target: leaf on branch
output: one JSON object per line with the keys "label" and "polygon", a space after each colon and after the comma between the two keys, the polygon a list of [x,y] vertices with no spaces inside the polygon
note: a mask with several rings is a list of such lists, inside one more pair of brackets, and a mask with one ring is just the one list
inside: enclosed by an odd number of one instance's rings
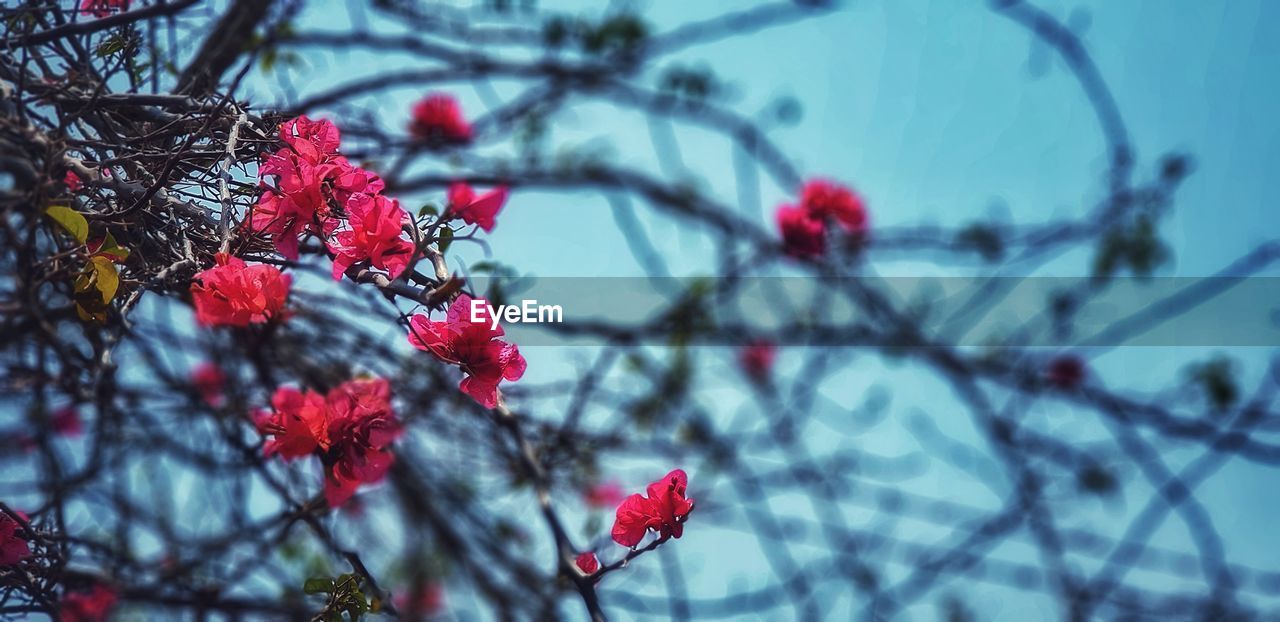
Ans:
{"label": "leaf on branch", "polygon": [[46,214],[81,244],[86,242],[89,230],[88,223],[84,216],[69,207],[58,205],[54,205],[46,209]]}
{"label": "leaf on branch", "polygon": [[303,592],[307,594],[334,593],[335,587],[333,579],[324,577],[311,578],[306,580],[303,586]]}

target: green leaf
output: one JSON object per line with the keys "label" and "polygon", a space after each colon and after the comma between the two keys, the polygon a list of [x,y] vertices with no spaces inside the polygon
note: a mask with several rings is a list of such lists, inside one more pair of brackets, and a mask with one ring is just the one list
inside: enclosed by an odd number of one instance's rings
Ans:
{"label": "green leaf", "polygon": [[437,240],[438,251],[442,254],[444,254],[450,246],[454,237],[454,233],[452,229],[446,227],[440,230]]}
{"label": "green leaf", "polygon": [[418,210],[418,215],[420,218],[426,216],[437,216],[439,213],[439,208],[435,204],[427,203]]}
{"label": "green leaf", "polygon": [[69,207],[58,205],[54,205],[46,209],[46,214],[56,222],[66,231],[74,237],[80,244],[84,244],[87,240],[89,229],[88,223],[84,216]]}
{"label": "green leaf", "polygon": [[303,586],[303,591],[307,594],[332,593],[335,588],[333,579],[322,577],[313,578],[307,579]]}
{"label": "green leaf", "polygon": [[105,256],[114,261],[118,262],[122,262],[128,258],[130,253],[128,249],[121,247],[109,231],[107,232],[101,245],[95,254]]}
{"label": "green leaf", "polygon": [[115,264],[108,258],[101,256],[93,256],[89,262],[89,267],[95,274],[95,284],[102,297],[104,303],[110,302],[114,297],[119,287],[119,276]]}

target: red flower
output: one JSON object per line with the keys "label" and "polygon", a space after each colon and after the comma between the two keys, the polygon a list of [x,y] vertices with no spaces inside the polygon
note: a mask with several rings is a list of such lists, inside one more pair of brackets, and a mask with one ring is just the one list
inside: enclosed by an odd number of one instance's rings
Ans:
{"label": "red flower", "polygon": [[130,5],[130,0],[83,0],[80,6],[80,10],[82,15],[95,17],[99,18],[106,17],[115,13],[127,11]]}
{"label": "red flower", "polygon": [[340,280],[347,268],[356,262],[367,261],[374,267],[384,271],[393,279],[399,276],[407,267],[414,250],[413,244],[402,237],[402,226],[408,217],[395,200],[379,195],[353,194],[346,206],[350,228],[337,232],[328,248],[335,254],[332,272],[334,280]]}
{"label": "red flower", "polygon": [[450,143],[468,143],[472,137],[472,128],[464,117],[457,101],[451,95],[436,93],[425,97],[414,105],[412,112],[412,120],[409,128],[412,135],[421,140],[435,144]]}
{"label": "red flower", "polygon": [[776,219],[783,242],[784,252],[791,256],[799,258],[816,257],[824,254],[826,247],[824,222],[814,216],[802,206],[783,205],[776,211]]}
{"label": "red flower", "polygon": [[261,176],[273,175],[277,177],[277,187],[264,191],[253,211],[249,223],[249,230],[270,235],[277,250],[288,259],[298,258],[298,239],[303,233],[330,230],[336,223],[330,224],[330,211],[322,186],[326,175],[334,170],[332,165],[317,165],[288,150],[282,150],[270,156],[260,168]]}
{"label": "red flower", "polygon": [[627,497],[617,509],[616,518],[612,531],[613,540],[623,546],[634,547],[643,539],[647,531],[652,530],[658,533],[660,538],[672,537],[681,538],[684,522],[694,506],[693,500],[686,498],[687,476],[683,470],[677,469],[647,487],[647,497],[636,493]]}
{"label": "red flower", "polygon": [[406,592],[402,592],[396,595],[394,602],[399,613],[407,619],[419,619],[423,616],[431,615],[440,611],[444,605],[444,593],[442,588],[439,584],[432,582],[425,582]]}
{"label": "red flower", "polygon": [[588,506],[596,508],[609,508],[616,507],[626,496],[620,484],[612,482],[598,483],[588,488],[583,494],[584,501]]}
{"label": "red flower", "polygon": [[82,434],[82,423],[77,409],[73,406],[66,406],[53,412],[51,416],[51,427],[58,434],[67,437],[75,437]]}
{"label": "red flower", "polygon": [[416,348],[430,352],[444,362],[459,365],[467,375],[458,387],[486,408],[493,408],[497,405],[498,385],[502,380],[515,381],[521,378],[526,368],[526,361],[520,354],[516,345],[499,340],[504,334],[502,327],[491,323],[491,311],[484,299],[474,299],[464,294],[457,297],[448,309],[445,321],[431,321],[426,314],[415,315],[410,321],[409,341]]}
{"label": "red flower", "polygon": [[814,216],[822,220],[832,219],[841,224],[848,233],[864,233],[867,226],[867,215],[864,201],[847,187],[827,180],[815,179],[805,184],[802,190],[801,205]]}
{"label": "red flower", "polygon": [[102,585],[94,585],[89,592],[65,592],[59,607],[59,622],[104,622],[109,619],[110,612],[114,608],[117,598],[114,591]]}
{"label": "red flower", "polygon": [[1046,371],[1046,380],[1059,388],[1068,390],[1076,388],[1083,382],[1087,370],[1085,362],[1078,356],[1071,354],[1064,354],[1056,357],[1051,360]]}
{"label": "red flower", "polygon": [[324,395],[309,390],[303,391],[290,387],[278,387],[272,397],[273,412],[258,414],[255,422],[260,433],[275,436],[264,445],[264,454],[269,456],[277,453],[287,460],[309,455],[317,449],[326,449],[330,446],[327,432],[329,413]]}
{"label": "red flower", "polygon": [[589,575],[594,574],[599,568],[599,564],[598,560],[594,554],[590,552],[585,552],[578,555],[575,560],[575,564],[584,574]]}
{"label": "red flower", "polygon": [[318,164],[336,155],[340,144],[340,132],[331,121],[324,119],[313,121],[303,115],[280,124],[279,138],[293,149],[304,160],[312,164]]}
{"label": "red flower", "polygon": [[[0,512],[0,567],[14,565],[31,556],[29,544],[21,534],[23,530],[21,524],[4,512]],[[19,516],[26,520],[26,516],[18,512]]]}
{"label": "red flower", "polygon": [[215,407],[220,406],[224,401],[223,393],[226,381],[226,375],[216,364],[205,362],[196,366],[191,373],[190,379],[193,386],[204,402],[210,406]]}
{"label": "red flower", "polygon": [[329,455],[332,465],[325,484],[326,499],[331,507],[338,507],[351,497],[360,484],[380,481],[394,461],[394,455],[385,449],[400,435],[401,429],[390,404],[390,385],[384,378],[351,380],[330,391],[326,399],[330,414],[327,434],[331,444]]}
{"label": "red flower", "polygon": [[394,455],[386,449],[401,433],[401,427],[392,409],[390,385],[384,378],[353,380],[343,383],[325,395],[310,390],[302,391],[289,387],[278,387],[272,399],[273,412],[255,414],[255,422],[261,434],[275,436],[263,449],[267,455],[278,454],[288,461],[319,452],[325,467],[325,495],[330,507],[340,507],[351,498],[360,484],[379,481],[394,462]]}
{"label": "red flower", "polygon": [[777,346],[767,341],[757,341],[742,348],[739,353],[739,363],[744,372],[754,380],[763,380],[769,378],[777,353]]}
{"label": "red flower", "polygon": [[246,326],[252,323],[264,323],[282,315],[291,281],[289,275],[284,275],[275,267],[262,264],[248,265],[242,260],[224,253],[215,255],[216,265],[197,274],[190,289],[195,307],[197,321],[203,326]]}
{"label": "red flower", "polygon": [[70,191],[74,192],[78,191],[83,187],[83,183],[79,176],[73,170],[68,170],[64,178],[64,183]]}
{"label": "red flower", "polygon": [[462,182],[458,182],[451,185],[448,192],[448,203],[447,214],[460,218],[468,224],[478,225],[487,232],[491,232],[495,226],[495,217],[506,201],[508,196],[508,189],[504,186],[500,186],[478,197],[471,186]]}

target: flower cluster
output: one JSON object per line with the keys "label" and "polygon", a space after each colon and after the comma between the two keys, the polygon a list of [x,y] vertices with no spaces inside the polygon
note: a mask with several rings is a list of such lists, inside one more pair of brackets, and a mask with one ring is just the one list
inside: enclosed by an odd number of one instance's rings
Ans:
{"label": "flower cluster", "polygon": [[455,299],[447,311],[445,321],[432,321],[427,314],[414,315],[410,320],[409,342],[418,349],[430,352],[442,361],[459,366],[466,374],[458,388],[486,408],[495,408],[498,400],[498,385],[502,380],[515,381],[521,378],[526,368],[526,361],[520,354],[516,345],[500,340],[505,330],[491,322],[492,311],[486,301],[462,294]]}
{"label": "flower cluster", "polygon": [[283,387],[278,388],[272,398],[273,411],[257,413],[255,422],[261,434],[274,437],[263,446],[267,456],[278,454],[287,461],[318,453],[325,467],[325,497],[331,507],[339,507],[353,495],[360,484],[380,481],[393,462],[395,457],[387,448],[401,434],[401,427],[392,408],[390,384],[383,378],[349,380],[324,394],[314,391]]}
{"label": "flower cluster", "polygon": [[285,315],[284,308],[291,280],[288,275],[284,275],[275,267],[263,264],[248,265],[243,260],[220,252],[215,258],[216,265],[195,275],[190,289],[195,307],[197,321],[203,326],[246,326],[252,323],[263,323]]}
{"label": "flower cluster", "polygon": [[433,93],[420,100],[413,108],[409,130],[414,137],[430,146],[440,146],[452,144],[466,144],[472,140],[472,128],[465,118],[457,101],[450,95],[439,93]]}
{"label": "flower cluster", "polygon": [[683,524],[694,507],[694,500],[686,498],[687,476],[683,470],[677,468],[647,487],[647,496],[634,494],[624,499],[617,509],[615,522],[611,534],[614,541],[623,546],[635,547],[651,529],[661,538],[680,538],[683,532]]}
{"label": "flower cluster", "polygon": [[131,4],[130,0],[83,0],[80,5],[80,10],[82,15],[100,18],[109,16],[116,13],[127,11]]}
{"label": "flower cluster", "polygon": [[220,407],[225,401],[224,389],[227,381],[226,374],[217,365],[210,362],[202,362],[191,371],[190,378],[191,385],[204,403],[211,407]]}
{"label": "flower cluster", "polygon": [[114,590],[100,584],[96,584],[87,591],[77,591],[65,593],[59,605],[59,622],[104,622],[109,619],[117,601],[117,596]]}
{"label": "flower cluster", "polygon": [[749,344],[741,349],[739,353],[739,364],[744,373],[751,379],[758,382],[763,382],[769,379],[777,354],[777,346],[771,342],[761,340]]}
{"label": "flower cluster", "polygon": [[777,224],[782,238],[784,251],[789,255],[799,258],[817,257],[825,254],[827,232],[833,223],[839,226],[848,234],[854,236],[864,236],[868,225],[865,205],[861,198],[850,189],[834,182],[819,179],[810,181],[803,187],[799,205],[781,205],[776,212]]}
{"label": "flower cluster", "polygon": [[[0,511],[0,567],[14,565],[31,556],[31,552],[28,542],[22,535],[23,528],[19,523],[6,513]],[[25,515],[17,514],[25,520]]]}

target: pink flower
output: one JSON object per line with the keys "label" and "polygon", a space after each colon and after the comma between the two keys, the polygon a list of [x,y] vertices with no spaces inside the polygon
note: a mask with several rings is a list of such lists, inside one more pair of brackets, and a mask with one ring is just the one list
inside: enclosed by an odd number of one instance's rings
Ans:
{"label": "pink flower", "polygon": [[75,192],[79,191],[83,187],[83,183],[79,176],[73,170],[68,170],[64,178],[64,183],[70,191]]}
{"label": "pink flower", "polygon": [[340,280],[343,274],[353,263],[367,261],[375,268],[382,270],[394,280],[406,269],[414,251],[414,245],[408,240],[403,238],[402,226],[408,218],[397,202],[380,195],[353,194],[347,205],[349,229],[338,231],[329,244],[329,248],[335,255],[333,263],[332,275],[335,280]]}
{"label": "pink flower", "polygon": [[776,212],[777,224],[783,241],[784,253],[800,259],[822,256],[826,250],[826,235],[828,223],[837,223],[849,234],[861,237],[866,235],[868,218],[864,202],[848,187],[827,180],[817,179],[806,183],[802,189],[800,205],[781,205]]}
{"label": "pink flower", "polygon": [[[22,534],[23,529],[20,523],[16,521],[6,513],[0,511],[0,567],[14,565],[31,556],[29,544]],[[25,514],[17,513],[22,519],[26,520]]]}
{"label": "pink flower", "polygon": [[216,365],[209,362],[203,362],[196,366],[191,373],[190,378],[192,385],[205,403],[213,407],[220,406],[224,401],[223,393],[226,381],[226,374]]}
{"label": "pink flower", "polygon": [[672,537],[681,538],[684,522],[694,506],[694,501],[686,498],[687,476],[683,470],[677,469],[647,487],[647,497],[636,493],[627,497],[617,509],[615,523],[612,529],[612,537],[620,546],[635,547],[650,529],[657,532],[660,538]]}
{"label": "pink flower", "polygon": [[340,144],[340,132],[331,121],[324,119],[313,121],[303,115],[280,124],[279,138],[288,145],[304,160],[312,164],[319,164],[336,155]]}
{"label": "pink flower", "polygon": [[487,232],[491,232],[495,226],[495,217],[506,201],[508,196],[508,189],[504,186],[500,186],[478,197],[470,185],[462,182],[458,182],[451,185],[448,192],[448,203],[447,214],[460,218],[468,224],[478,225]]}
{"label": "pink flower", "polygon": [[776,211],[776,219],[783,242],[784,252],[792,257],[803,258],[822,256],[826,251],[825,228],[823,221],[814,217],[804,207],[787,205],[783,205]]}
{"label": "pink flower", "polygon": [[595,508],[614,508],[625,498],[626,494],[619,483],[611,481],[596,484],[586,489],[583,494],[583,500],[589,506]]}
{"label": "pink flower", "polygon": [[327,449],[330,443],[327,432],[329,419],[328,405],[323,395],[309,390],[303,391],[290,387],[278,387],[272,397],[273,412],[258,414],[255,423],[260,433],[275,436],[264,445],[264,455],[280,454],[287,461],[308,455],[319,449]]}
{"label": "pink flower", "polygon": [[742,348],[739,353],[739,365],[750,378],[757,380],[764,380],[769,378],[777,353],[777,346],[767,341],[758,341]]}
{"label": "pink flower", "polygon": [[594,554],[590,552],[585,552],[578,555],[575,559],[575,564],[581,572],[587,575],[594,574],[599,568],[599,564],[598,560]]}
{"label": "pink flower", "polygon": [[203,326],[246,326],[252,323],[263,323],[283,315],[291,279],[288,275],[284,275],[275,267],[262,264],[248,265],[242,260],[224,253],[215,255],[216,265],[196,275],[190,288],[196,311],[196,320]]}
{"label": "pink flower", "polygon": [[[526,362],[519,352],[517,346],[497,339],[505,334],[502,327],[490,323],[491,311],[484,299],[474,299],[464,294],[457,297],[448,309],[445,321],[433,321],[425,314],[415,315],[410,321],[409,342],[416,348],[430,352],[444,362],[458,365],[467,374],[458,387],[486,408],[494,408],[497,403],[499,383],[503,380],[515,381],[521,378],[526,368]],[[473,312],[478,321],[472,322]]]}
{"label": "pink flower", "polygon": [[390,403],[390,384],[383,378],[349,380],[328,393],[327,400],[329,411],[328,437],[330,442],[329,458],[332,462],[331,471],[326,479],[325,494],[330,507],[338,507],[349,499],[361,483],[371,483],[380,481],[394,461],[394,455],[386,449],[402,432]]}
{"label": "pink flower", "polygon": [[867,215],[864,201],[847,187],[827,180],[815,179],[805,184],[802,190],[801,203],[812,215],[823,220],[832,219],[839,223],[849,233],[861,234],[865,232],[867,225]]}
{"label": "pink flower", "polygon": [[56,433],[65,437],[76,437],[82,434],[82,423],[77,409],[73,406],[69,405],[58,409],[53,412],[51,416],[51,427]]}
{"label": "pink flower", "polygon": [[127,11],[130,5],[130,0],[83,0],[80,6],[80,10],[82,15],[99,18],[106,17],[115,13]]}
{"label": "pink flower", "polygon": [[455,98],[448,94],[436,93],[425,97],[414,105],[412,112],[412,120],[409,128],[412,135],[421,140],[434,144],[466,144],[472,139],[472,128],[465,118]]}
{"label": "pink flower", "polygon": [[59,622],[107,622],[118,598],[114,591],[100,584],[93,586],[89,591],[65,592],[59,607]]}
{"label": "pink flower", "polygon": [[250,231],[269,235],[278,251],[288,259],[298,258],[298,237],[305,233],[330,231],[336,223],[330,224],[330,209],[322,188],[326,175],[335,169],[330,165],[319,165],[309,162],[292,151],[281,150],[267,159],[260,168],[261,176],[273,175],[277,177],[276,187],[264,191],[252,212],[249,223]]}

